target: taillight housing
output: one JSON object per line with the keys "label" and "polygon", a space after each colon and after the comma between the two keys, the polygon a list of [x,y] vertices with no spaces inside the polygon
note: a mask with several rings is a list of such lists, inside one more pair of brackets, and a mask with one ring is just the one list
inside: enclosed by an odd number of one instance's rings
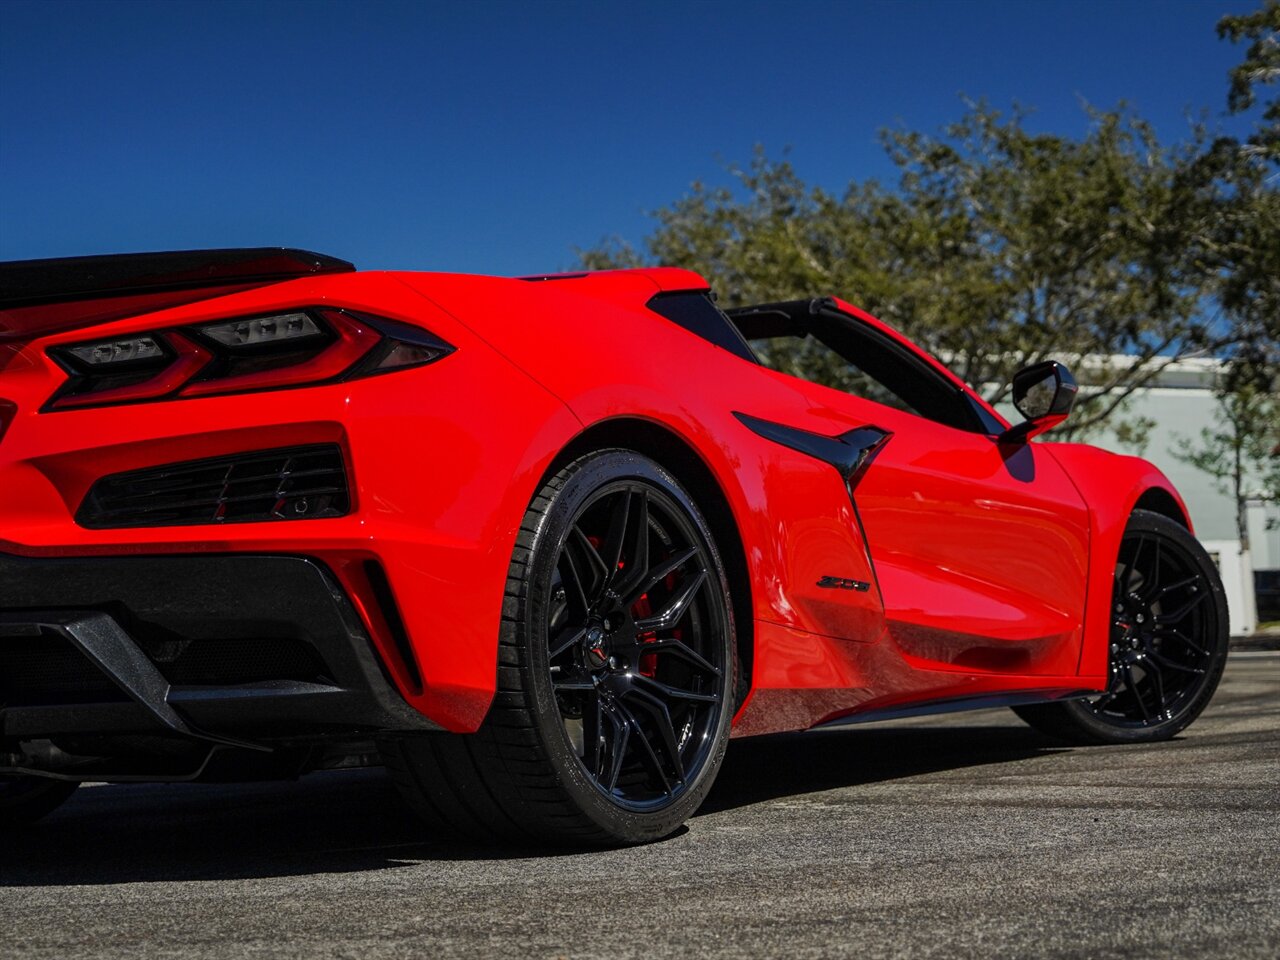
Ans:
{"label": "taillight housing", "polygon": [[0,439],[2,439],[10,423],[17,411],[16,405],[9,401],[0,399]]}
{"label": "taillight housing", "polygon": [[71,376],[47,404],[45,410],[63,410],[123,403],[188,398],[331,383],[429,364],[453,352],[454,347],[419,327],[355,311],[325,307],[307,307],[52,347],[48,353]]}

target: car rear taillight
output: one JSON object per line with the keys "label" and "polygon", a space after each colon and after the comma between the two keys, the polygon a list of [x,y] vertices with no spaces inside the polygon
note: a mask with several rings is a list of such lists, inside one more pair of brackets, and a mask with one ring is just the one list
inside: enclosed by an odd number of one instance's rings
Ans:
{"label": "car rear taillight", "polygon": [[296,344],[323,338],[324,333],[309,314],[302,312],[237,320],[206,325],[200,328],[202,334],[229,348],[253,347],[275,344]]}
{"label": "car rear taillight", "polygon": [[431,363],[453,351],[454,347],[417,327],[345,309],[307,308],[266,315],[233,318],[205,324],[61,346],[50,350],[50,354],[71,376],[45,408],[59,410],[150,400],[189,398],[337,382]]}
{"label": "car rear taillight", "polygon": [[142,336],[120,340],[107,341],[68,348],[66,353],[88,366],[100,369],[151,360],[158,360],[166,355],[158,337]]}

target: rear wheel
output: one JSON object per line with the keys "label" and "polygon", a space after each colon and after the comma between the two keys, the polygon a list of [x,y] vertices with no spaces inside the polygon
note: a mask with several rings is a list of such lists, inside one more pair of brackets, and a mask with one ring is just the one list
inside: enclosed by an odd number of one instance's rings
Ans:
{"label": "rear wheel", "polygon": [[735,668],[733,623],[725,573],[700,510],[673,478],[655,462],[626,450],[606,450],[581,458],[560,471],[534,499],[523,521],[510,569],[500,635],[498,694],[483,727],[474,735],[439,734],[389,740],[383,746],[388,766],[411,803],[435,824],[474,835],[561,842],[627,844],[659,839],[677,829],[702,803],[723,758],[731,718]]}
{"label": "rear wheel", "polygon": [[1228,651],[1228,624],[1226,602],[1217,569],[1203,548],[1183,526],[1159,514],[1138,510],[1132,515],[1123,538],[1115,570],[1109,650],[1109,686],[1100,696],[1086,700],[1013,708],[1030,725],[1050,735],[1075,742],[1096,743],[1144,742],[1169,739],[1189,725],[1208,704],[1221,678]]}
{"label": "rear wheel", "polygon": [[36,777],[0,777],[0,829],[4,829],[29,824],[51,813],[71,796],[78,787],[79,783]]}

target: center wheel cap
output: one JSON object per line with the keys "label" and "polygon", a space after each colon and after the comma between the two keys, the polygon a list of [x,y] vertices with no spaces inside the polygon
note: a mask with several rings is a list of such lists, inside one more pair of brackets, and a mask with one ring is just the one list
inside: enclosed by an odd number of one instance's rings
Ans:
{"label": "center wheel cap", "polygon": [[599,669],[608,664],[608,655],[604,648],[604,632],[600,626],[593,625],[588,630],[584,639],[584,645],[587,663],[593,669]]}

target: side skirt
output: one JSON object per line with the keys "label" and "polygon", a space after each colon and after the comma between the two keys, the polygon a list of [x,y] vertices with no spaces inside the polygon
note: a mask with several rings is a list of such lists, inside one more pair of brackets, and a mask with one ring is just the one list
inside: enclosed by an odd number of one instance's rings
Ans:
{"label": "side skirt", "polygon": [[1043,690],[972,696],[877,708],[849,714],[818,724],[810,729],[829,729],[835,727],[921,716],[925,716],[1002,707],[1009,707],[1084,699],[1099,696],[1100,690],[1075,689]]}

